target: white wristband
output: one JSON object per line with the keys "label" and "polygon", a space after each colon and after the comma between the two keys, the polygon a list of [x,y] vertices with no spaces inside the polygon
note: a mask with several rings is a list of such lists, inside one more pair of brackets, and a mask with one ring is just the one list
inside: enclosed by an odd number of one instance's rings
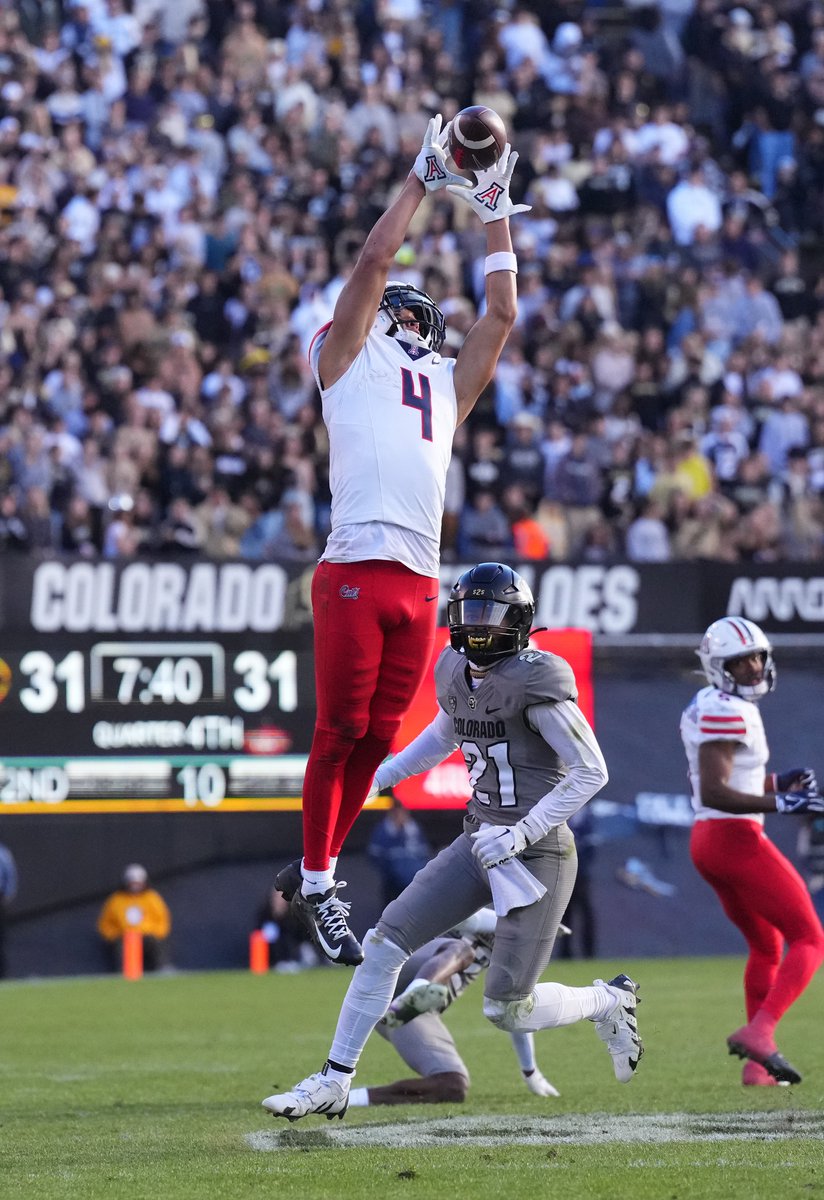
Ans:
{"label": "white wristband", "polygon": [[514,252],[495,252],[487,256],[485,260],[485,275],[499,271],[510,271],[517,274],[518,269],[516,256]]}

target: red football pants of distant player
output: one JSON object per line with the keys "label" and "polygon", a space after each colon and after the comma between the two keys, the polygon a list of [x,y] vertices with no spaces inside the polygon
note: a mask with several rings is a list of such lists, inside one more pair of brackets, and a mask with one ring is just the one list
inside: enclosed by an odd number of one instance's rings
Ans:
{"label": "red football pants of distant player", "polygon": [[762,1009],[777,1022],[800,995],[824,959],[824,932],[801,875],[768,838],[759,822],[743,819],[710,819],[695,822],[691,836],[690,853],[697,870],[715,890],[728,917],[744,935],[749,948],[744,980],[747,1021]]}
{"label": "red football pants of distant player", "polygon": [[337,856],[363,805],[377,767],[388,753],[392,740],[428,669],[434,643],[439,591],[439,580],[419,575],[397,562],[371,560],[351,563],[319,562],[312,582],[317,716],[312,746],[307,765],[303,794],[304,864],[310,870],[328,869],[330,856]]}

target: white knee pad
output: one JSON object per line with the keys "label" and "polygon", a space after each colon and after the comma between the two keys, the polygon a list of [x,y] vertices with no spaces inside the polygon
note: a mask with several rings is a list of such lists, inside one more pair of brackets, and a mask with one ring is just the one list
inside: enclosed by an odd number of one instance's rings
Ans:
{"label": "white knee pad", "polygon": [[358,968],[361,990],[366,990],[370,985],[386,978],[387,973],[392,972],[395,978],[410,954],[387,939],[384,934],[373,927],[367,931],[362,943],[364,955],[363,961]]}
{"label": "white knee pad", "polygon": [[484,997],[483,1008],[484,1016],[496,1027],[508,1032],[516,1032],[524,1030],[529,1024],[529,1020],[535,1005],[534,993],[524,998],[507,1001]]}

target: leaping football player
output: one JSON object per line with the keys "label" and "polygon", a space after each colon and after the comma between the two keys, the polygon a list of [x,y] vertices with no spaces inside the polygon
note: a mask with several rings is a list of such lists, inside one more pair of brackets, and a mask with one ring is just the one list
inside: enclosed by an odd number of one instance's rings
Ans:
{"label": "leaping football player", "polygon": [[389,904],[364,940],[364,960],[354,973],[342,1007],[328,1059],[322,1070],[299,1083],[292,1091],[268,1097],[262,1104],[272,1114],[294,1120],[313,1113],[342,1117],[348,1105],[351,1080],[369,1033],[389,1008],[398,976],[410,955],[443,930],[455,927],[493,899],[498,919],[484,990],[483,1013],[499,1030],[523,1033],[590,1020],[611,1056],[616,1079],[630,1082],[643,1052],[636,1021],[637,984],[624,974],[580,988],[538,981],[546,967],[574,884],[577,865],[574,838],[566,821],[608,781],[604,759],[593,732],[576,702],[577,690],[571,667],[560,657],[528,647],[535,603],[526,581],[505,564],[485,562],[464,573],[451,590],[447,608],[450,642],[434,666],[438,712],[431,724],[400,753],[379,767],[372,788],[381,790],[437,764],[458,747],[464,756],[472,789],[462,834],[421,869],[401,895]]}
{"label": "leaping football player", "polygon": [[[529,208],[510,202],[509,187],[517,156],[507,147],[496,165],[479,175],[477,185],[447,169],[447,134],[438,115],[430,121],[419,156],[393,203],[372,229],[336,304],[332,322],[316,334],[308,355],[320,391],[330,447],[331,532],[312,584],[317,718],[303,786],[303,858],[281,871],[275,882],[330,961],[353,965],[361,962],[363,950],[348,926],[349,904],[340,900],[334,870],[345,839],[362,808],[376,768],[384,758],[426,672],[434,643],[439,591],[439,552],[446,477],[456,426],[465,420],[489,381],[516,317],[516,264],[508,218]],[[441,356],[446,320],[434,300],[414,285],[386,280],[411,220],[426,195],[447,187],[471,206],[486,228],[486,307],[453,358]]]}

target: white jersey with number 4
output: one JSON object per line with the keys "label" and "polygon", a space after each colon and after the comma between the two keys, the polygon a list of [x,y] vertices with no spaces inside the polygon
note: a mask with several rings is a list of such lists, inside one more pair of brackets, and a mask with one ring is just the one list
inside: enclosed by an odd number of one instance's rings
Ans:
{"label": "white jersey with number 4", "polygon": [[309,360],[321,393],[323,418],[330,436],[331,534],[323,557],[340,562],[376,558],[394,558],[425,574],[437,574],[446,478],[457,420],[457,404],[453,376],[456,362],[420,348],[410,348],[380,330],[380,318],[350,368],[332,385],[324,390],[318,373],[318,358],[328,327],[316,334],[309,351]]}
{"label": "white jersey with number 4", "polygon": [[701,799],[699,768],[699,748],[703,743],[721,740],[736,742],[731,773],[727,782],[731,789],[750,795],[763,795],[769,751],[760,711],[756,703],[728,694],[710,686],[699,691],[682,714],[680,730],[687,757],[692,799],[696,820],[742,818],[764,823],[763,813],[729,813],[704,806]]}

